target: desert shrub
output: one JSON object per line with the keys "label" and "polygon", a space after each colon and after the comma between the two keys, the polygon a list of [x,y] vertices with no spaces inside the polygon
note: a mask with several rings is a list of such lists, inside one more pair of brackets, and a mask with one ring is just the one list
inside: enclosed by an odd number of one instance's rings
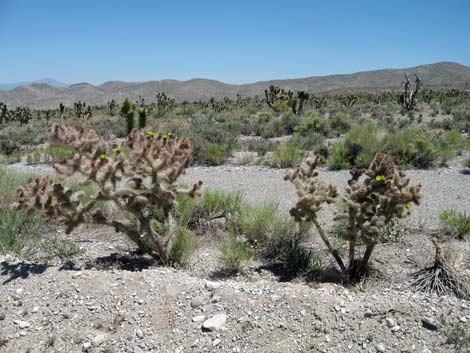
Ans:
{"label": "desert shrub", "polygon": [[470,215],[468,215],[464,212],[458,212],[455,210],[444,210],[440,215],[440,219],[443,226],[444,232],[457,236],[461,240],[465,238],[470,232]]}
{"label": "desert shrub", "polygon": [[34,174],[17,172],[6,168],[0,167],[0,252],[5,252],[9,251],[17,253],[20,253],[25,246],[29,237],[35,234],[43,227],[44,223],[42,218],[35,214],[29,215],[20,211],[11,210],[9,206],[15,199],[15,190],[29,179],[36,176]]}
{"label": "desert shrub", "polygon": [[319,134],[325,136],[328,134],[328,128],[327,121],[320,116],[316,111],[311,111],[307,116],[302,117],[298,125],[296,126],[295,131],[301,135],[308,135],[314,133]]}
{"label": "desert shrub", "polygon": [[289,141],[288,144],[293,145],[298,149],[302,150],[309,151],[319,152],[323,150],[323,146],[324,140],[323,136],[317,133],[301,134],[296,132]]}
{"label": "desert shrub", "polygon": [[341,134],[347,132],[352,126],[352,121],[349,115],[343,112],[338,112],[331,117],[329,121],[329,126],[332,131],[333,131],[337,134]]}
{"label": "desert shrub", "polygon": [[244,263],[248,260],[253,256],[254,252],[252,248],[248,243],[237,240],[233,235],[229,240],[224,242],[220,248],[220,253],[218,259],[222,264],[225,270],[229,272],[240,272]]}
{"label": "desert shrub", "polygon": [[43,219],[37,215],[28,215],[24,212],[15,211],[3,208],[0,208],[0,252],[4,253],[7,252],[21,253],[27,244],[30,237],[37,233],[44,225]]}
{"label": "desert shrub", "polygon": [[278,137],[286,135],[290,135],[293,134],[297,126],[300,122],[300,117],[290,112],[284,113],[278,118],[272,120],[265,125],[262,135],[265,138]]}
{"label": "desert shrub", "polygon": [[[134,129],[128,137],[127,144],[130,148],[130,157],[120,152],[120,147],[114,148],[115,155],[111,156],[111,147],[92,130],[85,132],[55,124],[49,130],[49,137],[53,143],[66,145],[74,149],[76,153],[73,158],[56,165],[56,173],[65,178],[70,178],[79,171],[82,178],[81,185],[94,184],[99,190],[87,200],[82,189],[75,193],[63,183],[57,182],[46,176],[30,181],[17,191],[18,202],[14,205],[16,209],[31,212],[40,211],[47,217],[65,225],[67,235],[81,223],[92,223],[112,226],[117,231],[123,233],[143,252],[166,264],[174,261],[171,256],[175,235],[181,236],[181,232],[172,213],[178,194],[196,195],[201,183],[196,184],[190,189],[183,189],[178,186],[177,179],[184,171],[191,160],[191,145],[188,140],[178,139],[174,136],[157,136]],[[111,202],[122,212],[106,214],[99,206],[98,201]],[[125,174],[127,182],[121,182]]]}
{"label": "desert shrub", "polygon": [[69,158],[73,157],[74,151],[70,147],[57,145],[51,145],[46,148],[44,152],[51,158],[52,162],[60,162],[67,158]]}
{"label": "desert shrub", "polygon": [[447,337],[447,344],[455,345],[457,349],[456,352],[461,352],[463,353],[470,349],[470,331],[467,325],[463,325],[459,324],[453,325],[445,324],[445,333]]}
{"label": "desert shrub", "polygon": [[271,166],[279,168],[286,168],[294,166],[299,164],[303,157],[305,152],[298,148],[295,144],[285,143],[280,143],[274,150],[271,159]]}
{"label": "desert shrub", "polygon": [[[344,213],[340,213],[336,219],[348,223],[346,238],[349,248],[348,264],[344,261],[338,249],[333,246],[330,238],[318,220],[318,213],[325,203],[334,203],[339,194],[336,187],[321,180],[318,176],[316,169],[324,160],[319,156],[306,158],[299,167],[286,173],[286,178],[292,182],[297,189],[298,199],[296,206],[289,212],[299,224],[299,229],[307,229],[314,225],[330,253],[336,261],[344,276],[353,281],[360,279],[368,273],[368,262],[386,227],[394,217],[402,218],[410,214],[410,209],[413,203],[419,204],[421,185],[409,186],[409,182],[404,173],[397,168],[391,158],[384,154],[378,153],[367,169],[356,169],[352,172],[345,195],[347,209]],[[361,258],[356,258],[356,247],[360,242],[365,243],[365,250]]]}
{"label": "desert shrub", "polygon": [[224,145],[220,145],[213,143],[207,143],[209,144],[205,145],[204,152],[205,160],[207,164],[216,166],[219,165],[223,164],[228,156],[228,146]]}
{"label": "desert shrub", "polygon": [[470,168],[470,157],[468,157],[464,160],[463,165],[465,168]]}
{"label": "desert shrub", "polygon": [[197,199],[191,198],[185,195],[179,195],[176,200],[177,204],[175,208],[175,215],[179,220],[181,225],[196,230],[203,220],[205,222],[224,217],[229,225],[233,218],[237,216],[242,206],[242,195],[238,192],[225,192],[221,190],[209,190],[204,191],[203,196]]}
{"label": "desert shrub", "polygon": [[383,231],[380,236],[380,241],[383,243],[399,243],[405,234],[406,230],[403,224],[400,220],[399,218],[394,217],[388,223]]}
{"label": "desert shrub", "polygon": [[277,216],[278,205],[275,203],[262,203],[264,204],[254,206],[252,205],[244,205],[241,209],[241,211],[231,226],[231,230],[245,237],[253,245],[264,242],[271,232],[274,223]]}
{"label": "desert shrub", "polygon": [[439,151],[438,148],[432,139],[432,135],[430,131],[422,128],[409,128],[407,129],[401,130],[389,136],[385,149],[394,159],[399,165],[409,165],[421,168],[428,168],[432,166],[439,155]]}
{"label": "desert shrub", "polygon": [[341,141],[334,145],[329,163],[330,168],[335,169],[342,169],[349,166],[366,167],[369,165],[376,153],[383,151],[384,147],[384,142],[387,135],[387,131],[376,124],[372,122],[366,122],[356,126],[349,131],[347,133]]}
{"label": "desert shrub", "polygon": [[5,138],[2,136],[0,136],[0,152],[8,156],[13,154],[14,152],[19,151],[20,147],[20,145],[13,140],[9,139],[10,138]]}
{"label": "desert shrub", "polygon": [[192,232],[185,228],[179,227],[175,232],[174,236],[171,242],[169,252],[168,259],[168,263],[174,266],[188,266],[190,259],[196,248],[197,242],[195,237]]}
{"label": "desert shrub", "polygon": [[65,239],[56,239],[45,239],[39,244],[39,248],[47,253],[50,257],[56,257],[67,258],[76,255],[84,254],[84,250],[80,248],[77,244],[69,240]]}

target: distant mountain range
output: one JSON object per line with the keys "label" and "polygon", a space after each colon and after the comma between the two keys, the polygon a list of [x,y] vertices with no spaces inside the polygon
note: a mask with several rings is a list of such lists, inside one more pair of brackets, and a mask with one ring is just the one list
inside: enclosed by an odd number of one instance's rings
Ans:
{"label": "distant mountain range", "polygon": [[246,96],[264,95],[264,89],[270,85],[274,85],[293,90],[307,90],[313,92],[322,92],[335,90],[382,89],[399,87],[405,74],[418,74],[425,87],[461,87],[470,88],[470,67],[451,62],[442,62],[403,69],[390,69],[367,71],[350,74],[333,75],[281,80],[262,81],[248,84],[236,85],[205,79],[192,79],[187,81],[167,80],[157,81],[135,82],[110,81],[97,86],[86,83],[79,83],[68,86],[60,83],[42,82],[22,85],[10,90],[0,90],[0,101],[5,102],[9,107],[22,106],[28,106],[34,108],[56,108],[61,102],[70,107],[76,101],[80,100],[92,105],[104,104],[112,98],[119,102],[126,97],[135,100],[140,94],[148,102],[155,101],[155,92],[163,92],[179,101],[207,100],[213,97],[220,99],[225,96],[235,97],[237,93]]}
{"label": "distant mountain range", "polygon": [[44,78],[44,79],[33,81],[26,82],[22,81],[14,83],[0,83],[0,90],[9,90],[22,86],[26,86],[34,84],[41,84],[41,83],[50,85],[58,87],[68,87],[69,85],[53,79],[51,78]]}

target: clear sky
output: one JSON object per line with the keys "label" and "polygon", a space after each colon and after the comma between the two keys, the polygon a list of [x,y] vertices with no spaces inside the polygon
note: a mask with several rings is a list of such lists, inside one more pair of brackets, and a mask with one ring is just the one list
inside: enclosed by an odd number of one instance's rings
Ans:
{"label": "clear sky", "polygon": [[348,73],[373,69],[407,67],[442,61],[454,61],[470,66],[470,0],[367,0],[329,1],[301,0],[296,1],[194,0],[189,1],[129,0],[0,0],[0,83],[27,81],[49,77],[68,83],[84,82],[99,83],[110,80],[138,81],[168,79],[209,78],[231,83],[241,83],[280,78],[293,78],[340,73]]}

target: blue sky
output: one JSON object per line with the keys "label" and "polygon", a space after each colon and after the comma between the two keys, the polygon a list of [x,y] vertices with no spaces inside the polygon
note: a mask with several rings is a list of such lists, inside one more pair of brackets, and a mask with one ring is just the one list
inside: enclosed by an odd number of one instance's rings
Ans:
{"label": "blue sky", "polygon": [[427,1],[397,0],[303,1],[270,1],[220,0],[216,1],[72,0],[0,0],[0,83],[26,81],[49,77],[68,83],[83,82],[100,83],[110,80],[141,81],[145,80],[207,78],[233,83],[241,83],[280,78],[292,78],[396,67],[406,67],[442,61],[454,61],[470,66],[470,0]]}

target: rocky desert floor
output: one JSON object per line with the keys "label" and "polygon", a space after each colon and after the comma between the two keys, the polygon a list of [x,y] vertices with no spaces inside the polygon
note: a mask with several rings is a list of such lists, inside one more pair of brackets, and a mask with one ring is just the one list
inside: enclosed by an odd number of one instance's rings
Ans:
{"label": "rocky desert floor", "polygon": [[[412,215],[406,223],[408,231],[401,242],[381,245],[373,255],[372,265],[376,273],[365,282],[352,286],[305,277],[288,280],[272,269],[255,260],[249,263],[243,273],[236,276],[220,276],[217,258],[219,240],[215,237],[201,237],[197,252],[188,268],[176,269],[157,266],[148,259],[134,255],[132,245],[121,235],[108,228],[84,225],[67,235],[51,226],[43,235],[73,240],[84,250],[83,254],[66,259],[37,257],[28,261],[9,255],[0,256],[0,335],[3,345],[0,350],[6,352],[258,352],[459,352],[459,348],[447,339],[450,327],[470,325],[470,302],[450,295],[441,297],[414,292],[410,274],[431,264],[435,252],[429,237],[439,231],[439,212],[450,207],[470,213],[470,177],[458,167],[406,171],[413,182],[422,182],[424,195],[422,205],[413,208]],[[214,168],[196,167],[189,169],[183,181],[190,182],[202,179],[206,188],[242,191],[246,200],[254,203],[269,200],[278,200],[281,211],[287,211],[295,201],[294,188],[282,178],[285,171],[260,167],[223,166]],[[470,273],[470,246],[468,241],[449,239],[444,245],[449,256],[464,251],[460,272],[468,277]],[[333,184],[344,186],[348,176],[347,172],[322,171],[323,177]],[[323,217],[326,222],[332,217],[332,209],[326,209]],[[324,271],[328,271],[330,259],[325,256]],[[36,171],[47,173],[49,168],[36,166]],[[11,167],[25,169],[29,167],[17,165]]]}

